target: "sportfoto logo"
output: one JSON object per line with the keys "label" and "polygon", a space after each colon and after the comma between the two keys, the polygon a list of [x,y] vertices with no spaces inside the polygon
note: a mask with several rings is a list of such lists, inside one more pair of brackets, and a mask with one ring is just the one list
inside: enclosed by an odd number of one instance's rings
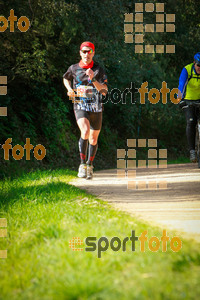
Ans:
{"label": "sportfoto logo", "polygon": [[[135,3],[135,14],[131,13],[126,13],[124,22],[125,43],[133,43],[135,38],[135,53],[175,53],[175,45],[161,45],[155,44],[157,45],[144,44],[144,34],[153,33],[165,33],[163,32],[174,33],[175,31],[175,14],[166,14],[164,8],[164,3]],[[149,13],[154,13],[154,20],[149,23],[144,23],[144,16]]]}
{"label": "sportfoto logo", "polygon": [[[0,238],[6,238],[7,236],[7,219],[3,218],[0,218]],[[3,259],[7,258],[7,250],[1,250],[0,248],[0,259],[3,258]]]}
{"label": "sportfoto logo", "polygon": [[101,259],[102,252],[106,252],[110,246],[111,250],[116,252],[121,250],[121,251],[126,253],[127,243],[130,239],[131,243],[131,251],[134,252],[136,251],[135,247],[135,243],[139,240],[140,244],[140,251],[145,253],[146,245],[147,243],[149,250],[153,252],[157,252],[160,248],[160,244],[162,244],[162,252],[167,252],[167,245],[170,240],[170,247],[173,252],[179,252],[182,247],[182,242],[180,238],[176,236],[171,239],[167,235],[166,230],[163,230],[163,234],[160,239],[156,236],[150,237],[149,241],[147,236],[148,232],[147,230],[143,231],[139,237],[135,235],[135,230],[132,230],[130,237],[126,237],[122,240],[118,237],[114,237],[110,240],[106,237],[100,237],[97,241],[97,237],[93,236],[87,237],[86,236],[85,243],[88,247],[84,248],[76,247],[77,246],[83,245],[83,241],[78,237],[73,237],[69,242],[69,247],[74,251],[81,251],[85,250],[87,252],[93,252],[97,251],[97,257]]}
{"label": "sportfoto logo", "polygon": [[[121,179],[128,179],[127,185],[127,189],[136,190],[148,190],[167,189],[167,180],[160,180],[156,179],[156,175],[153,180],[140,180],[136,175],[136,169],[142,169],[149,168],[147,169],[163,168],[167,168],[167,149],[158,149],[157,144],[157,139],[127,139],[127,149],[117,149],[117,177]],[[144,148],[148,151],[148,155],[146,159],[138,159],[137,157],[142,148]]]}
{"label": "sportfoto logo", "polygon": [[[4,158],[5,160],[9,160],[9,150],[12,150],[12,155],[15,160],[21,160],[24,156],[24,150],[26,150],[26,160],[30,160],[30,151],[33,150],[34,155],[35,159],[40,160],[42,160],[46,155],[46,149],[43,145],[39,144],[34,147],[31,143],[30,145],[30,138],[26,138],[26,143],[23,148],[22,146],[18,144],[13,147],[12,148],[11,142],[12,144],[12,138],[8,138],[2,146],[2,148],[4,151]],[[40,154],[39,152],[40,150]]]}
{"label": "sportfoto logo", "polygon": [[[10,16],[8,17],[8,21],[4,16],[0,16],[0,32],[5,32],[7,30],[9,22],[10,24],[10,32],[14,32],[15,30],[15,22],[17,22],[17,26],[18,28],[21,32],[25,32],[28,31],[29,27],[30,27],[30,23],[29,19],[25,16],[21,16],[17,21],[17,16],[14,15],[14,11],[12,8],[10,11]],[[3,22],[3,26],[2,24]]]}
{"label": "sportfoto logo", "polygon": [[[167,83],[164,81],[162,82],[162,86],[160,90],[156,88],[148,89],[148,81],[142,83],[140,88],[135,88],[135,83],[131,82],[130,88],[125,88],[122,92],[117,88],[112,89],[112,90],[107,92],[106,96],[102,96],[102,103],[105,104],[110,101],[114,104],[120,104],[118,103],[126,104],[127,102],[126,96],[129,94],[131,95],[131,104],[136,104],[135,93],[139,93],[140,97],[139,104],[146,104],[146,99],[152,104],[156,104],[160,101],[162,101],[162,104],[167,104],[168,100],[168,94],[170,97],[170,101],[174,104],[178,104],[181,98],[176,96],[180,94],[180,92],[177,87],[171,90],[167,87]],[[88,86],[84,93],[79,90],[74,90],[74,96],[70,96],[69,99],[74,103],[81,103],[85,101],[82,98],[92,98],[94,94],[98,95],[98,91],[90,86]],[[104,93],[104,90],[99,91]],[[80,98],[80,100],[76,98]]]}
{"label": "sportfoto logo", "polygon": [[[7,95],[7,76],[0,76],[0,96],[4,96]],[[7,116],[7,107],[0,107],[0,117],[3,116]]]}

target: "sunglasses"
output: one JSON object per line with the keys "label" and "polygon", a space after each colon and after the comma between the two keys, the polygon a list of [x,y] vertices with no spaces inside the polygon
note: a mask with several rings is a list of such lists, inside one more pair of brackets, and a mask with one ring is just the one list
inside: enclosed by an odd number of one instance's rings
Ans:
{"label": "sunglasses", "polygon": [[199,67],[200,67],[200,64],[195,64]]}
{"label": "sunglasses", "polygon": [[83,54],[84,52],[84,54],[89,53],[89,54],[93,53],[93,50],[92,49],[90,50],[81,50]]}

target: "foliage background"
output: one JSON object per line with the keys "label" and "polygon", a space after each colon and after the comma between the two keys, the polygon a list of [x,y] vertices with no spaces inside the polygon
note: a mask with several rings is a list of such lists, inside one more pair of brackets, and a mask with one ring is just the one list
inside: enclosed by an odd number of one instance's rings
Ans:
{"label": "foliage background", "polygon": [[[0,34],[1,45],[0,50],[1,63],[0,68],[0,75],[8,76],[8,96],[0,96],[0,106],[8,106],[8,117],[0,117],[0,144],[4,144],[5,140],[9,137],[13,138],[12,145],[25,144],[26,138],[30,137],[32,145],[43,144],[47,150],[47,155],[41,162],[37,162],[33,157],[29,163],[24,158],[20,161],[15,162],[11,156],[8,162],[3,159],[3,150],[0,148],[0,163],[1,177],[23,169],[29,169],[37,167],[68,167],[76,169],[79,163],[78,150],[77,145],[79,134],[73,113],[72,104],[68,99],[62,79],[63,75],[69,66],[79,61],[79,47],[82,41],[89,40],[95,44],[96,48],[95,60],[105,68],[109,82],[109,90],[116,88],[122,91],[133,82],[138,89],[144,81],[148,81],[148,89],[155,88],[160,89],[163,81],[167,82],[170,89],[178,86],[178,78],[183,67],[193,61],[193,55],[199,51],[200,38],[199,3],[194,0],[165,0],[165,13],[176,13],[176,33],[145,34],[145,42],[156,44],[176,44],[176,54],[134,54],[134,44],[124,44],[124,14],[134,12],[134,2],[143,2],[128,0],[91,1],[75,0],[71,1],[39,0],[17,1],[0,1],[0,14],[8,18],[11,8],[17,17],[27,16],[31,22],[31,28],[24,34],[19,31],[15,21],[15,32],[11,33],[9,29]],[[99,149],[95,162],[96,168],[105,168],[116,167],[116,149],[126,147],[126,138],[158,138],[161,148],[168,148],[168,157],[172,159],[187,155],[187,147],[185,133],[185,121],[184,116],[177,106],[168,101],[167,106],[160,103],[153,105],[147,101],[146,105],[132,104],[127,96],[127,104],[114,104],[109,101],[105,106],[102,132],[99,139]],[[155,23],[155,14],[146,13],[144,23]],[[164,2],[151,0],[146,2]]]}

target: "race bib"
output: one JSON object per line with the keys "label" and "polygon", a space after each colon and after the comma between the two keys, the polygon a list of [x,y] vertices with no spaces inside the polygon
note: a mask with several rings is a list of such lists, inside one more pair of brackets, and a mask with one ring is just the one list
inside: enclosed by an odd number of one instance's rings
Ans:
{"label": "race bib", "polygon": [[87,86],[81,85],[77,87],[77,97],[90,98],[92,98],[94,94],[94,90],[96,90],[91,86]]}

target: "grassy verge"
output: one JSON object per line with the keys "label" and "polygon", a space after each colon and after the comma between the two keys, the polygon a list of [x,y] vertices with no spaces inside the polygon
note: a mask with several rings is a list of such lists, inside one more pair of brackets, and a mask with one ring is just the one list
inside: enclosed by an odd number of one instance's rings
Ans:
{"label": "grassy verge", "polygon": [[[0,182],[0,218],[6,218],[8,223],[8,238],[0,238],[0,249],[8,249],[8,259],[0,259],[0,299],[38,300],[43,299],[138,299],[198,299],[200,292],[200,255],[199,246],[196,242],[182,239],[182,249],[178,252],[173,252],[170,248],[169,241],[167,252],[162,252],[161,246],[157,253],[150,251],[146,242],[145,252],[140,252],[140,242],[136,242],[136,250],[131,252],[131,241],[127,242],[126,252],[121,250],[114,252],[109,248],[106,252],[102,252],[101,258],[97,258],[97,250],[93,252],[79,251],[73,251],[69,247],[69,242],[74,237],[80,237],[84,242],[83,246],[85,250],[85,237],[94,236],[98,239],[104,235],[110,241],[115,235],[122,240],[126,237],[130,237],[133,229],[138,237],[144,230],[148,230],[148,239],[153,236],[162,237],[162,229],[148,226],[125,213],[121,213],[114,210],[107,204],[73,186],[69,185],[69,181],[74,178],[75,172],[64,170],[57,171],[45,171],[32,173],[13,180],[7,180]],[[173,237],[173,232],[166,232],[170,239]]]}
{"label": "grassy verge", "polygon": [[178,159],[170,160],[169,159],[168,164],[178,164],[191,163],[189,157],[179,157]]}

